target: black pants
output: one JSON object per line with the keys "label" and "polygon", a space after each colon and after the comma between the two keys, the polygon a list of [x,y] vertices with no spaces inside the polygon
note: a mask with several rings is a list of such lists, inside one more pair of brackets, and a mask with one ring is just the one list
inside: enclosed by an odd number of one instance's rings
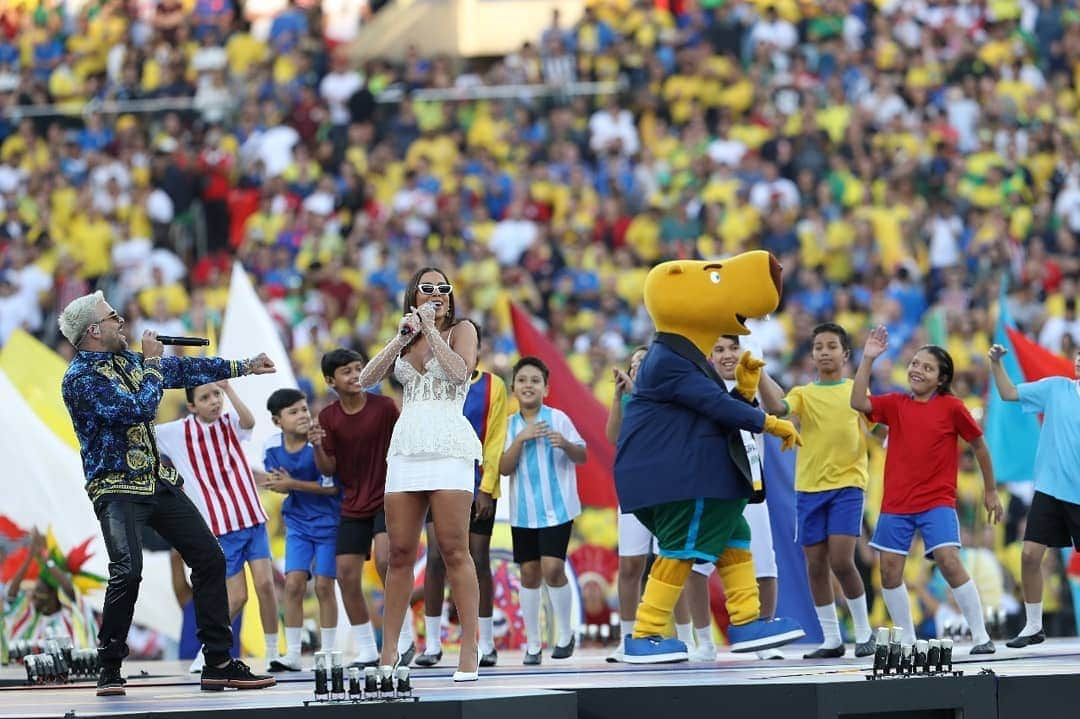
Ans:
{"label": "black pants", "polygon": [[207,664],[218,665],[228,660],[233,640],[228,613],[225,557],[220,545],[191,501],[181,489],[159,482],[152,503],[121,499],[105,500],[96,508],[109,558],[109,579],[105,595],[99,636],[99,653],[103,666],[118,666],[128,654],[127,637],[131,625],[142,572],[143,553],[142,540],[144,526],[150,526],[179,552],[184,561],[192,570],[193,597],[198,639],[203,643]]}

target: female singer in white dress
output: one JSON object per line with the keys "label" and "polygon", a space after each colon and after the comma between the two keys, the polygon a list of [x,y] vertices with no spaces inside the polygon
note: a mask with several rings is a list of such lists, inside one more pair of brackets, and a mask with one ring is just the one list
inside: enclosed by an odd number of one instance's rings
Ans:
{"label": "female singer in white dress", "polygon": [[413,569],[425,518],[430,503],[436,538],[443,555],[462,630],[458,669],[453,681],[476,681],[477,673],[478,582],[467,542],[474,483],[474,462],[482,458],[481,443],[462,410],[476,362],[478,342],[476,328],[469,322],[455,321],[453,289],[442,270],[426,266],[413,275],[404,295],[403,314],[398,333],[363,370],[359,381],[364,388],[379,384],[392,370],[404,389],[401,414],[394,428],[388,452],[384,507],[390,548],[386,583],[381,664],[386,672],[397,663],[397,642],[413,586]]}

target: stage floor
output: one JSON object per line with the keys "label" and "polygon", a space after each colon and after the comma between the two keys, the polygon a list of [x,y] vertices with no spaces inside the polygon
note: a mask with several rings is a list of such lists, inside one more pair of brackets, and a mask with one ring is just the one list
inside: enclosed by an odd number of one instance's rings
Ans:
{"label": "stage floor", "polygon": [[[725,652],[715,664],[686,663],[654,666],[635,666],[605,663],[607,649],[580,650],[569,660],[545,659],[541,668],[521,666],[521,652],[500,652],[500,665],[482,672],[479,683],[457,686],[450,681],[456,657],[446,654],[440,667],[412,670],[413,691],[419,702],[364,703],[363,711],[373,716],[424,717],[494,717],[520,719],[607,718],[649,717],[681,711],[701,715],[722,712],[724,717],[841,717],[848,719],[887,715],[891,719],[937,716],[1018,719],[1076,716],[1080,702],[1080,640],[1054,640],[1023,650],[1011,650],[998,643],[998,653],[990,657],[966,657],[967,647],[958,645],[953,667],[964,672],[962,678],[938,677],[865,681],[873,659],[761,661]],[[279,686],[259,691],[200,692],[197,676],[186,674],[186,662],[128,662],[124,670],[129,679],[126,697],[97,698],[91,683],[29,688],[10,685],[24,675],[21,666],[4,668],[0,675],[7,687],[0,689],[0,717],[61,717],[141,715],[161,719],[224,711],[249,718],[294,715],[302,711],[358,711],[350,704],[303,706],[314,697],[311,671],[278,674]],[[789,656],[798,657],[810,647],[800,645],[786,648]]]}

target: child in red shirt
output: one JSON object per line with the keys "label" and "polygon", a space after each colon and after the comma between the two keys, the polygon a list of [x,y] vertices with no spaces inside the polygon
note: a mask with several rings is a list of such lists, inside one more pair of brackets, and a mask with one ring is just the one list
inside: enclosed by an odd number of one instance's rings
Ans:
{"label": "child in red shirt", "polygon": [[954,373],[952,357],[944,349],[933,345],[921,346],[908,365],[909,394],[894,393],[868,396],[872,363],[888,348],[888,332],[880,325],[869,334],[852,388],[851,407],[866,414],[869,420],[889,426],[882,511],[870,545],[879,550],[884,601],[895,624],[903,628],[903,644],[913,644],[915,636],[907,589],[903,582],[904,565],[916,530],[921,534],[927,557],[932,557],[948,582],[972,632],[974,643],[970,654],[993,654],[996,649],[986,630],[978,590],[960,560],[959,523],[955,508],[958,465],[957,438],[963,438],[972,448],[984,479],[984,503],[990,523],[999,522],[1004,510],[997,495],[991,459],[980,428],[959,398],[950,393]]}

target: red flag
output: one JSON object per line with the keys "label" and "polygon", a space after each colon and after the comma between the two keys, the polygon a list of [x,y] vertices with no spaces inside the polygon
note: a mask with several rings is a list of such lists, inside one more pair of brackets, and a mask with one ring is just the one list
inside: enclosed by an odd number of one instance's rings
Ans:
{"label": "red flag", "polygon": [[1052,376],[1062,376],[1073,378],[1074,374],[1074,363],[1068,359],[1054,354],[1036,343],[1014,328],[1006,326],[1006,331],[1015,351],[1016,356],[1024,376],[1024,381],[1033,381]]}
{"label": "red flag", "polygon": [[553,343],[537,330],[527,312],[511,303],[511,316],[516,345],[521,356],[531,355],[540,358],[550,370],[549,384],[550,390],[545,403],[566,413],[587,443],[587,462],[577,468],[579,495],[584,506],[613,507],[617,505],[613,476],[615,448],[607,439],[604,432],[608,411],[573,374],[562,355]]}

